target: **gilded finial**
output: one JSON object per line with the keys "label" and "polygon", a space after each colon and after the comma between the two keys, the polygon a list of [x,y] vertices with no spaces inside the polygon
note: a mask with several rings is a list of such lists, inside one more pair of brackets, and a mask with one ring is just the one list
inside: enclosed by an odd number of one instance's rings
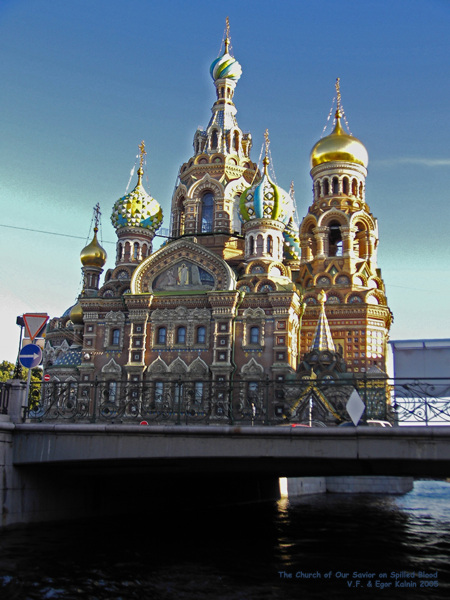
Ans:
{"label": "gilded finial", "polygon": [[318,295],[318,300],[321,306],[324,306],[325,302],[326,304],[327,296],[324,290],[322,289]]}
{"label": "gilded finial", "polygon": [[99,203],[97,203],[94,208],[94,231],[97,232],[98,230],[101,213],[100,207]]}
{"label": "gilded finial", "polygon": [[335,88],[336,88],[337,107],[336,112],[336,118],[341,118],[343,113],[342,112],[341,98],[340,85],[340,79],[339,76],[336,80]]}
{"label": "gilded finial", "polygon": [[292,180],[290,185],[290,189],[289,193],[290,197],[294,200],[295,198],[294,181]]}
{"label": "gilded finial", "polygon": [[141,184],[143,173],[143,166],[145,158],[143,157],[145,157],[147,153],[145,149],[145,143],[146,142],[142,141],[139,146],[140,156],[140,166],[138,170],[138,185]]}
{"label": "gilded finial", "polygon": [[267,167],[270,161],[269,160],[269,145],[270,147],[269,132],[267,128],[264,133],[265,143],[265,156],[263,160],[264,168],[265,173],[267,174]]}
{"label": "gilded finial", "polygon": [[226,26],[225,45],[225,53],[228,53],[230,41],[230,29],[229,18],[227,15],[226,20]]}
{"label": "gilded finial", "polygon": [[145,143],[143,140],[139,146],[140,154],[140,167],[142,170],[144,162],[144,157],[145,157],[147,153],[145,149]]}

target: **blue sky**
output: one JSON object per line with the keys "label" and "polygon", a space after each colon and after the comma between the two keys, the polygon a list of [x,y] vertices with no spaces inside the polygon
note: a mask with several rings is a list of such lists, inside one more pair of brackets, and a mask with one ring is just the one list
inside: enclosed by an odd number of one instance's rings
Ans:
{"label": "blue sky", "polygon": [[[123,0],[2,0],[0,7],[0,246],[2,260],[0,360],[15,360],[19,331],[14,318],[24,312],[46,312],[56,317],[72,304],[80,290],[81,272],[78,254],[86,243],[94,204],[101,203],[103,244],[109,255],[107,268],[114,266],[115,236],[110,220],[112,205],[126,190],[140,140],[146,140],[148,164],[145,187],[162,205],[168,228],[171,198],[179,166],[191,156],[193,135],[198,125],[207,126],[215,94],[208,66],[219,53],[226,16],[230,16],[232,48],[244,71],[235,93],[239,126],[253,135],[253,159],[258,161],[265,128],[269,129],[273,162],[278,183],[287,190],[294,179],[298,212],[302,218],[311,202],[309,151],[322,134],[333,100],[335,78],[340,77],[343,104],[352,133],[364,142],[369,152],[367,202],[378,220],[380,233],[379,262],[395,319],[390,339],[449,338],[450,253],[448,244],[450,155],[448,118],[450,90],[450,2],[446,0],[311,1],[301,0],[240,2]],[[47,231],[64,235],[49,235],[13,227]]]}

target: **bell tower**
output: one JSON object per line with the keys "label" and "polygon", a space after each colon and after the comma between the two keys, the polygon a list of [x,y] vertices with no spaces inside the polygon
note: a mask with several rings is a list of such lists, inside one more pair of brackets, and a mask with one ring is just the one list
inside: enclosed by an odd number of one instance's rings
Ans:
{"label": "bell tower", "polygon": [[345,130],[341,122],[346,120],[341,98],[339,77],[336,82],[336,107],[334,127],[332,133],[317,142],[311,152],[311,175],[313,183],[313,201],[300,227],[301,260],[298,282],[302,287],[306,306],[301,337],[301,354],[307,353],[311,349],[314,329],[320,314],[320,291],[325,290],[327,299],[326,304],[329,324],[335,346],[347,363],[349,371],[365,372],[376,367],[385,371],[388,333],[392,320],[392,314],[387,304],[384,282],[377,264],[377,248],[379,240],[378,225],[366,201],[365,187],[369,154],[362,142]]}

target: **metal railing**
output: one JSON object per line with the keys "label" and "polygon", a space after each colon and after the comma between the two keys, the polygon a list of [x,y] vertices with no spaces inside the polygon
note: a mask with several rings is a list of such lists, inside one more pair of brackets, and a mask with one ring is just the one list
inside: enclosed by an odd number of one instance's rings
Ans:
{"label": "metal railing", "polygon": [[334,426],[351,421],[346,406],[352,392],[356,389],[365,407],[360,424],[375,420],[407,425],[418,424],[450,424],[450,379],[441,378],[424,380],[396,379],[363,376],[340,380],[305,379],[288,381],[259,380],[235,382],[232,386],[228,381],[168,379],[161,381],[145,381],[135,382],[114,380],[87,382],[45,382],[31,385],[27,418],[33,421],[55,421],[167,424],[212,424],[279,425],[294,424],[314,426]]}

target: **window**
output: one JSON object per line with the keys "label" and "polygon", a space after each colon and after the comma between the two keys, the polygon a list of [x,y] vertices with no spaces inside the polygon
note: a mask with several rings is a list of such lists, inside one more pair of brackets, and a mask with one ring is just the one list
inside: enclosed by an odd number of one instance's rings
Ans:
{"label": "window", "polygon": [[270,255],[274,254],[273,253],[273,244],[272,237],[269,235],[267,238],[267,253]]}
{"label": "window", "polygon": [[203,326],[201,326],[197,328],[196,342],[200,344],[204,344],[206,341],[206,328]]}
{"label": "window", "polygon": [[161,381],[156,381],[155,384],[154,394],[154,398],[155,402],[161,402],[163,401],[164,383]]}
{"label": "window", "polygon": [[253,236],[250,236],[249,245],[249,254],[252,255],[253,255],[255,251],[255,247],[254,240]]}
{"label": "window", "polygon": [[108,399],[111,403],[116,401],[117,391],[117,382],[110,382],[108,386]]}
{"label": "window", "polygon": [[349,179],[346,177],[344,177],[343,180],[343,193],[347,195],[349,194]]}
{"label": "window", "polygon": [[176,343],[179,344],[185,344],[186,342],[186,327],[182,326],[177,328],[177,334]]}
{"label": "window", "polygon": [[182,399],[183,395],[183,391],[184,385],[183,383],[175,383],[174,392],[174,402],[176,403],[180,403]]}
{"label": "window", "polygon": [[260,332],[259,327],[255,326],[254,326],[250,328],[250,343],[253,344],[258,344],[259,342]]}
{"label": "window", "polygon": [[339,181],[337,177],[333,177],[332,182],[332,193],[334,194],[338,194],[339,192]]}
{"label": "window", "polygon": [[134,246],[133,255],[133,259],[136,260],[138,259],[139,255],[139,243],[137,242],[135,242],[133,248]]}
{"label": "window", "polygon": [[157,343],[160,344],[165,344],[166,342],[166,336],[167,332],[166,327],[159,327],[158,330],[157,339]]}
{"label": "window", "polygon": [[202,381],[196,381],[194,385],[194,402],[199,403],[201,403],[203,398],[203,387],[204,385]]}
{"label": "window", "polygon": [[201,228],[201,232],[204,233],[212,232],[213,228],[213,217],[214,197],[211,192],[208,192],[203,195],[202,200]]}
{"label": "window", "polygon": [[112,345],[119,345],[120,341],[120,329],[113,329],[112,334],[112,342],[111,340]]}

